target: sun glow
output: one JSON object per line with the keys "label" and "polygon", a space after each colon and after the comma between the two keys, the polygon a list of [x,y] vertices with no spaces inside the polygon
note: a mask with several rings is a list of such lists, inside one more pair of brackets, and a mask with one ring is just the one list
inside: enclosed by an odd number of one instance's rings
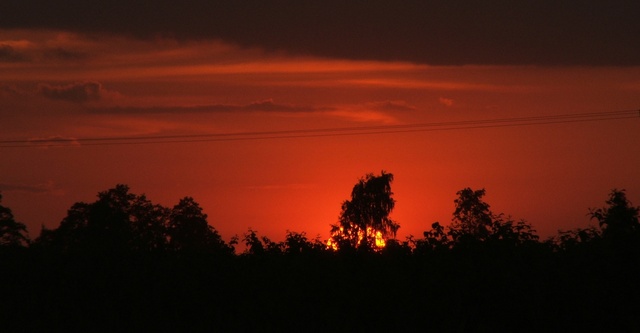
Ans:
{"label": "sun glow", "polygon": [[[367,230],[367,234],[371,235],[375,233],[375,245],[374,250],[378,251],[382,249],[386,246],[386,242],[381,231],[378,231],[368,226]],[[338,251],[338,244],[332,238],[327,239],[327,248],[332,249]],[[357,247],[359,246],[364,238],[364,234],[359,230],[358,235]],[[344,235],[344,228],[340,226],[339,233]]]}

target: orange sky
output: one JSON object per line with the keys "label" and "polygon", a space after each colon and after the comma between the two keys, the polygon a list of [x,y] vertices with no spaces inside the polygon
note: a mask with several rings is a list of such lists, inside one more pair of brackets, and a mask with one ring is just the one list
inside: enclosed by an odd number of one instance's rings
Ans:
{"label": "orange sky", "polygon": [[[71,143],[59,148],[40,145],[0,148],[0,186],[4,204],[12,209],[17,219],[27,224],[31,237],[37,237],[41,225],[56,227],[73,202],[94,200],[97,193],[124,182],[137,194],[146,193],[150,200],[172,207],[182,196],[193,196],[226,240],[251,228],[276,240],[283,239],[286,229],[326,237],[358,177],[385,169],[396,176],[392,186],[397,202],[393,216],[401,225],[398,237],[420,236],[435,221],[449,223],[456,192],[464,187],[485,188],[491,209],[531,222],[543,237],[554,235],[558,229],[588,226],[588,207],[601,207],[612,188],[625,188],[632,203],[640,204],[640,112],[637,119],[511,127],[362,135],[158,144],[93,146]],[[0,29],[0,90],[0,141],[61,138],[125,137],[295,130],[411,124],[631,110],[640,108],[640,66],[580,66],[490,65],[438,66],[401,61],[365,60],[311,56],[239,46],[219,40],[178,41],[170,38],[138,39],[113,35],[98,38],[59,30]]]}

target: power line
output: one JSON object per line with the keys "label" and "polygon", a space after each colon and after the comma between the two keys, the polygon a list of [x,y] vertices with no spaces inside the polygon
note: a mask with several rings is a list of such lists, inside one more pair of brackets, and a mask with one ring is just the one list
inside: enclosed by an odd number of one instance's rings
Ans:
{"label": "power line", "polygon": [[638,118],[640,114],[640,110],[621,110],[615,111],[569,114],[473,120],[393,125],[384,125],[353,127],[339,127],[333,128],[243,132],[146,136],[89,137],[83,138],[24,139],[20,140],[0,140],[0,148],[13,148],[45,146],[50,147],[59,147],[73,145],[93,146],[110,145],[127,145],[177,143],[185,143],[279,139],[366,135],[419,132],[473,129],[538,125],[585,122]]}

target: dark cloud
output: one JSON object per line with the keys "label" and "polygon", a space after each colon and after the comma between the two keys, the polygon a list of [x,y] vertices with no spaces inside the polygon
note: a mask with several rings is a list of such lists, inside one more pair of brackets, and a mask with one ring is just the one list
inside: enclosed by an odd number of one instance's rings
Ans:
{"label": "dark cloud", "polygon": [[42,59],[46,61],[56,60],[69,61],[82,61],[88,59],[89,55],[85,53],[81,52],[58,47],[59,48],[52,48],[46,49],[42,51]]}
{"label": "dark cloud", "polygon": [[87,54],[58,47],[59,48],[28,49],[22,49],[13,47],[12,45],[4,44],[0,41],[0,63],[5,62],[5,63],[20,62],[36,62],[59,61],[59,60],[66,61],[80,61],[90,58]]}
{"label": "dark cloud", "polygon": [[23,192],[35,194],[44,194],[58,192],[61,190],[58,190],[53,182],[47,182],[47,183],[31,185],[25,184],[16,184],[0,183],[0,192]]}
{"label": "dark cloud", "polygon": [[37,137],[28,139],[27,143],[31,145],[38,146],[44,148],[54,147],[71,146],[79,146],[80,144],[76,138],[57,135],[56,136],[42,137]]}
{"label": "dark cloud", "polygon": [[209,112],[238,112],[242,111],[255,112],[302,112],[325,111],[334,110],[331,108],[310,106],[286,104],[279,104],[272,101],[274,100],[266,100],[247,104],[241,104],[237,105],[231,104],[218,104],[191,106],[163,106],[141,107],[120,107],[98,108],[93,108],[92,111],[98,113],[131,114],[166,113],[186,113]]}
{"label": "dark cloud", "polygon": [[416,107],[411,105],[404,101],[383,101],[381,102],[376,102],[368,103],[366,106],[373,109],[381,111],[397,112],[398,111],[402,112],[405,111],[412,111],[416,109]]}
{"label": "dark cloud", "polygon": [[38,92],[45,97],[56,100],[62,100],[79,103],[90,101],[100,100],[105,93],[105,91],[99,82],[77,82],[72,84],[60,85],[52,85],[44,83],[39,85]]}
{"label": "dark cloud", "polygon": [[106,2],[79,0],[54,1],[46,0],[5,0],[0,6],[0,28],[53,28],[79,32],[124,34],[144,38],[171,36],[181,39],[215,38],[243,46],[256,46],[271,50],[284,50],[292,53],[356,59],[399,60],[442,65],[476,64],[601,65],[640,65],[640,45],[637,41],[640,34],[640,0],[609,1],[593,0],[516,0],[460,1],[412,0],[400,1],[376,0],[251,0],[237,1],[215,0],[194,0],[182,2],[163,0],[115,0]]}
{"label": "dark cloud", "polygon": [[13,47],[9,45],[4,44],[0,44],[0,62],[25,62],[30,60],[30,57],[26,54],[17,50]]}
{"label": "dark cloud", "polygon": [[12,85],[4,84],[0,83],[0,97],[9,96],[17,96],[22,94],[22,93],[16,86]]}

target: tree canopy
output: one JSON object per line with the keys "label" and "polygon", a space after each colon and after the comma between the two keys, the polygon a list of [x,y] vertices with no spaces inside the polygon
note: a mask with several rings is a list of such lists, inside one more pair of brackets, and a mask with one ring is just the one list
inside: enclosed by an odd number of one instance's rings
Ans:
{"label": "tree canopy", "polygon": [[[21,247],[25,246],[30,242],[27,234],[26,226],[22,223],[15,220],[12,211],[7,207],[5,207],[0,204],[0,245],[4,247]],[[2,195],[0,192],[0,203],[2,202]]]}
{"label": "tree canopy", "polygon": [[332,241],[339,247],[346,247],[368,249],[374,249],[376,244],[376,236],[380,233],[384,238],[394,237],[400,226],[388,216],[395,206],[395,201],[391,187],[393,180],[393,174],[382,171],[379,177],[371,173],[360,179],[354,186],[351,193],[351,199],[343,202],[338,225],[332,225]]}
{"label": "tree canopy", "polygon": [[[384,248],[374,248],[374,232],[392,237],[399,225],[388,217],[395,204],[391,190],[392,175],[384,172],[379,176],[368,174],[355,185],[350,199],[344,202],[338,224],[332,226],[332,241],[340,241],[337,252],[318,237],[309,240],[305,232],[287,232],[284,241],[274,241],[252,229],[225,244],[198,203],[191,197],[182,198],[171,208],[152,203],[145,195],[132,194],[125,184],[99,193],[94,203],[75,202],[57,228],[43,230],[38,240],[28,243],[25,226],[15,221],[10,210],[0,205],[0,240],[0,321],[5,331],[120,331],[133,330],[182,331],[295,331],[311,322],[321,330],[417,331],[427,328],[436,331],[632,331],[637,326],[640,244],[637,207],[631,204],[623,191],[612,190],[604,208],[590,209],[590,214],[600,225],[562,232],[557,237],[541,242],[530,223],[492,212],[485,198],[485,190],[462,189],[458,191],[450,224],[432,223],[423,238],[387,239]],[[233,255],[238,240],[246,246],[243,252]]]}
{"label": "tree canopy", "polygon": [[72,206],[58,228],[52,230],[44,229],[36,242],[36,246],[47,247],[65,252],[89,251],[106,252],[138,251],[147,252],[159,251],[220,252],[231,253],[233,249],[223,241],[215,229],[208,224],[207,216],[197,202],[191,197],[182,198],[172,209],[153,203],[143,195],[131,194],[128,186],[120,184],[113,188],[99,193],[96,201],[90,204],[79,202]]}

